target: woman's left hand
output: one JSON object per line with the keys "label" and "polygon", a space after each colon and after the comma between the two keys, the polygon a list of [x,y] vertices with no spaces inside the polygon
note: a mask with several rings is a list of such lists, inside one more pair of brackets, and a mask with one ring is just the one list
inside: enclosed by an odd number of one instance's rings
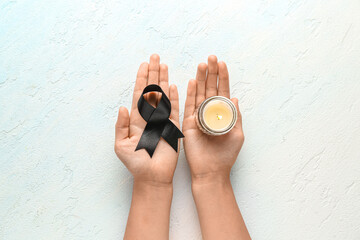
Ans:
{"label": "woman's left hand", "polygon": [[[161,138],[152,157],[143,149],[135,151],[135,149],[146,125],[146,121],[140,115],[137,107],[137,103],[145,87],[151,84],[156,84],[160,86],[165,94],[168,96],[172,107],[170,116],[170,120],[179,128],[179,100],[177,88],[174,84],[169,87],[168,76],[168,69],[166,64],[160,64],[160,57],[154,53],[150,58],[150,63],[142,63],[139,68],[133,95],[132,106],[130,116],[128,110],[124,107],[120,107],[115,130],[115,152],[119,158],[133,175],[136,182],[144,182],[154,184],[171,184],[176,166],[179,153],[174,150],[165,140]],[[150,104],[155,105],[160,98],[160,93],[150,93],[144,97]]]}

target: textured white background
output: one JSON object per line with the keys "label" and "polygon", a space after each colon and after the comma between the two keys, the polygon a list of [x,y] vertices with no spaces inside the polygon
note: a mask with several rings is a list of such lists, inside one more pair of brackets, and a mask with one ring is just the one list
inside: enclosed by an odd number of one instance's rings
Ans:
{"label": "textured white background", "polygon": [[[114,125],[118,107],[122,105],[129,107],[136,73],[139,64],[155,52],[159,53],[163,62],[169,65],[170,81],[177,84],[180,94],[182,116],[188,78],[194,78],[197,64],[206,60],[209,54],[215,54],[229,65],[232,97],[239,97],[243,115],[246,140],[239,158],[232,171],[232,181],[237,200],[253,239],[330,239],[355,240],[360,238],[360,0],[312,0],[174,1],[56,0],[18,1],[2,0],[0,6],[0,239],[8,240],[21,239],[122,239],[131,198],[132,178],[113,152]],[[189,171],[182,148],[174,180],[174,196],[171,215],[170,239],[201,239],[197,215],[191,194]]]}

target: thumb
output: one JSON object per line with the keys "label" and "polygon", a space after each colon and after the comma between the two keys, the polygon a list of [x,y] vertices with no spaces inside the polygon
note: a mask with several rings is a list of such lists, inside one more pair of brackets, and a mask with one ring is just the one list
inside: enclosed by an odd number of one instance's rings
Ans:
{"label": "thumb", "polygon": [[237,121],[235,125],[235,128],[240,128],[242,131],[242,116],[239,109],[238,99],[236,98],[232,98],[231,100],[234,104],[236,106],[237,112]]}

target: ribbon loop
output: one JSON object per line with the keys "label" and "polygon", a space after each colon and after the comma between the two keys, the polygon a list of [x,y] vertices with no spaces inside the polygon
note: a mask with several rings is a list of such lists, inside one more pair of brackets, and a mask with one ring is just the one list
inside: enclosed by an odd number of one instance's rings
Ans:
{"label": "ribbon loop", "polygon": [[[160,86],[154,84],[146,86],[138,102],[138,110],[143,119],[147,122],[147,124],[143,132],[135,151],[141,149],[145,149],[151,158],[159,141],[161,136],[177,153],[178,147],[178,139],[185,137],[181,132],[174,124],[169,118],[171,110],[171,104],[168,98],[162,90]],[[149,92],[160,92],[162,95],[160,100],[156,108],[151,105],[145,100],[144,95]]]}

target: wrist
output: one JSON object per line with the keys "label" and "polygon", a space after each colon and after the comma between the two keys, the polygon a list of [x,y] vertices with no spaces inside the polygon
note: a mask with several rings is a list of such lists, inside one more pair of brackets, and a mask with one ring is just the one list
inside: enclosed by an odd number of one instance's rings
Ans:
{"label": "wrist", "polygon": [[217,192],[225,190],[232,189],[232,187],[230,179],[230,172],[213,172],[211,173],[198,175],[194,176],[193,174],[192,179],[192,192],[194,196],[199,195],[213,194]]}
{"label": "wrist", "polygon": [[218,181],[210,182],[199,184],[198,183],[192,184],[192,194],[194,198],[196,205],[200,204],[201,206],[201,202],[206,201],[212,201],[215,199],[221,199],[225,198],[230,195],[233,194],[233,191],[230,179],[222,179],[222,181]]}
{"label": "wrist", "polygon": [[221,170],[208,172],[200,173],[193,173],[191,174],[192,186],[201,185],[208,185],[215,184],[226,183],[230,182],[230,168],[229,170],[225,169],[226,170]]}
{"label": "wrist", "polygon": [[134,179],[134,182],[133,187],[134,193],[138,192],[142,194],[159,194],[159,196],[164,196],[171,195],[172,197],[173,189],[173,185],[171,181],[171,183],[167,183],[152,181],[146,180]]}

